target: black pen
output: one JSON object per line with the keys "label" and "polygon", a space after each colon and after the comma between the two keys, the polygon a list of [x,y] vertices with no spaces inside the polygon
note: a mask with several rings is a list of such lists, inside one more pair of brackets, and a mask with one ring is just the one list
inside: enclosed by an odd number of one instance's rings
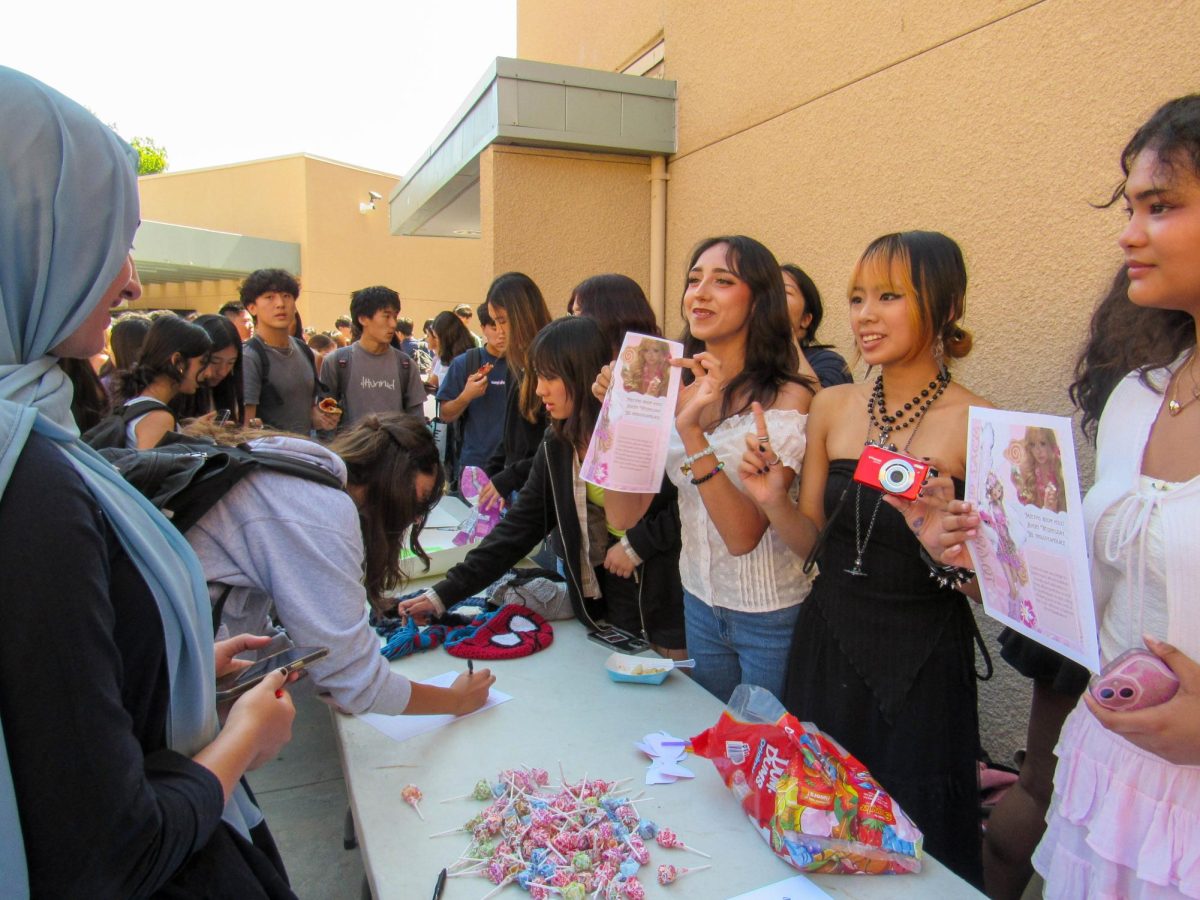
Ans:
{"label": "black pen", "polygon": [[468,674],[473,676],[473,660],[469,658],[467,663],[468,667]]}
{"label": "black pen", "polygon": [[439,900],[443,892],[447,877],[447,869],[443,868],[440,873],[437,880],[433,896],[433,900]]}

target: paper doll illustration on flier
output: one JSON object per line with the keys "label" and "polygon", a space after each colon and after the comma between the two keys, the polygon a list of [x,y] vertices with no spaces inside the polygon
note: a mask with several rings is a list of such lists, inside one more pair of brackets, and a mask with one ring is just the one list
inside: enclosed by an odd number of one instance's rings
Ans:
{"label": "paper doll illustration on flier", "polygon": [[665,341],[648,338],[643,338],[636,348],[629,348],[623,369],[623,386],[626,391],[656,397],[665,397],[668,391],[670,376],[670,347]]}
{"label": "paper doll illustration on flier", "polygon": [[1028,582],[1028,571],[1023,557],[1013,535],[1004,505],[1004,491],[1003,484],[994,472],[988,472],[985,484],[986,505],[979,510],[980,519],[996,535],[992,546],[1006,578],[1010,602],[1009,615],[1031,628],[1036,627],[1036,614],[1028,598],[1022,595],[1022,589]]}
{"label": "paper doll illustration on flier", "polygon": [[1066,510],[1066,495],[1060,451],[1053,429],[1030,426],[1026,430],[1020,464],[1013,466],[1012,479],[1017,488],[1017,498],[1022,505],[1030,505],[1052,512],[1061,512]]}

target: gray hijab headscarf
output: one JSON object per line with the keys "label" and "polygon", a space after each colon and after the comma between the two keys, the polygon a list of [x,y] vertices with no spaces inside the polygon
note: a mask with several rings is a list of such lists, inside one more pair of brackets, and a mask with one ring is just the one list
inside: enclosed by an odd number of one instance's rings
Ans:
{"label": "gray hijab headscarf", "polygon": [[[111,465],[80,441],[70,413],[71,385],[49,352],[79,328],[117,277],[130,250],[139,219],[134,151],[84,108],[43,84],[12,69],[0,69],[0,500],[31,431],[52,439],[78,472],[155,597],[163,626],[170,690],[167,744],[190,757],[211,741],[217,732],[210,602],[199,563],[186,541]],[[0,870],[8,897],[28,895],[28,874],[11,773],[0,721]],[[244,834],[262,818],[242,792],[227,806],[225,819]]]}

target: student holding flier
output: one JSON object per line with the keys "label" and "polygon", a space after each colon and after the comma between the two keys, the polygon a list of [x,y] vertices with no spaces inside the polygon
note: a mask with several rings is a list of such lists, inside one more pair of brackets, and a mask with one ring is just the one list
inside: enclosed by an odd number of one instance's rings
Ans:
{"label": "student holding flier", "polygon": [[[788,322],[781,268],[767,247],[746,236],[714,237],[700,243],[690,258],[682,305],[686,323],[683,339],[685,358],[673,361],[691,382],[679,392],[674,429],[667,452],[666,471],[678,490],[682,538],[681,565],[688,652],[696,659],[695,680],[724,702],[740,682],[761,685],[777,695],[782,691],[789,635],[810,581],[802,571],[802,560],[785,545],[764,514],[745,492],[738,473],[742,436],[751,421],[750,404],[760,402],[777,436],[778,462],[784,482],[790,486],[805,454],[805,421],[814,386],[797,374],[798,358]],[[606,509],[613,527],[628,527],[639,520],[656,495],[607,491]],[[608,392],[610,371],[595,384],[599,396]]]}
{"label": "student holding flier", "polygon": [[958,244],[936,231],[885,235],[871,243],[855,267],[849,289],[850,325],[863,360],[878,372],[873,380],[825,388],[813,401],[798,505],[792,500],[775,463],[779,454],[775,424],[756,415],[756,428],[745,433],[741,473],[746,490],[795,553],[815,556],[820,572],[796,622],[787,669],[786,707],[801,721],[814,721],[864,764],[924,832],[928,852],[976,886],[982,882],[976,758],[979,747],[974,660],[975,624],[958,570],[938,571],[934,579],[910,527],[892,504],[891,489],[916,497],[930,460],[940,474],[937,490],[962,490],[969,406],[987,403],[953,380],[947,362],[967,356],[973,339],[959,324],[965,311],[966,269]]}
{"label": "student holding flier", "polygon": [[[1129,277],[1128,304],[1115,297],[1096,312],[1109,327],[1093,328],[1077,390],[1086,423],[1099,417],[1095,481],[1084,500],[1102,662],[1107,664],[1131,650],[1145,650],[1165,664],[1180,685],[1171,699],[1138,709],[1136,692],[1149,682],[1136,681],[1128,710],[1106,708],[1087,690],[1066,721],[1056,749],[1059,760],[1046,833],[1033,858],[1050,898],[1200,897],[1200,846],[1196,826],[1200,795],[1200,616],[1196,616],[1195,587],[1200,579],[1200,456],[1194,451],[1200,439],[1200,370],[1196,357],[1200,279],[1200,94],[1165,103],[1135,134],[1120,156],[1124,177],[1112,201],[1124,203],[1130,219],[1118,238]],[[927,546],[946,563],[966,565],[964,544],[980,526],[979,510],[951,502]],[[1104,403],[1108,373],[1127,372]]]}

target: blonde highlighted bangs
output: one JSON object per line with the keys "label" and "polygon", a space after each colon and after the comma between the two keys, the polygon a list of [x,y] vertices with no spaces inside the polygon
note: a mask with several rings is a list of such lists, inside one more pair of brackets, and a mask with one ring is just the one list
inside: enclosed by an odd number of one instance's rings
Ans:
{"label": "blonde highlighted bangs", "polygon": [[[910,253],[898,235],[892,235],[868,249],[856,264],[847,291],[847,299],[853,297],[856,286],[876,285],[892,293],[903,294],[907,299],[906,310],[910,326],[919,338],[905,359],[913,359],[933,343],[934,336],[932,322],[927,306],[927,301],[922,297],[913,280],[913,267]],[[861,351],[856,348],[856,353],[861,359]]]}

